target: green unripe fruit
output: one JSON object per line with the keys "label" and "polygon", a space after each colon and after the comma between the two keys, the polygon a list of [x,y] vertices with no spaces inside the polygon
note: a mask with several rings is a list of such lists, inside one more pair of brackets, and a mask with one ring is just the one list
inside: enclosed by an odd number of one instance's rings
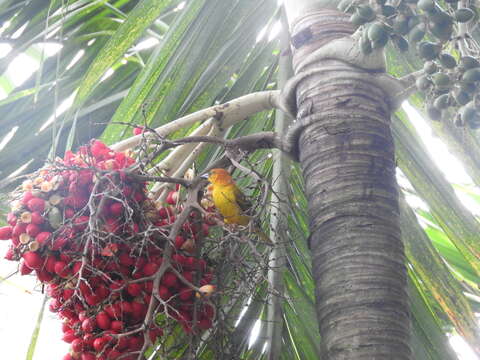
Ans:
{"label": "green unripe fruit", "polygon": [[443,110],[448,108],[449,106],[449,102],[450,98],[449,94],[443,94],[436,98],[434,102],[434,106],[438,109]]}
{"label": "green unripe fruit", "polygon": [[430,17],[430,26],[429,28],[431,33],[436,37],[441,40],[448,40],[452,37],[453,29],[453,20],[446,12],[439,11]]}
{"label": "green unripe fruit", "polygon": [[463,127],[464,125],[463,120],[462,122],[461,116],[458,112],[455,117],[454,124],[457,127]]}
{"label": "green unripe fruit", "polygon": [[367,19],[367,22],[369,22],[375,19],[376,15],[374,10],[373,9],[373,8],[368,5],[361,5],[357,7],[356,12],[361,16],[366,19]]}
{"label": "green unripe fruit", "polygon": [[440,73],[436,73],[432,76],[432,80],[435,86],[441,89],[443,88],[444,89],[449,87],[450,85],[450,78],[447,74],[439,72]]}
{"label": "green unripe fruit", "polygon": [[477,91],[477,87],[475,83],[474,82],[470,83],[465,82],[461,82],[460,85],[460,90],[467,93],[471,95],[475,93]]}
{"label": "green unripe fruit", "polygon": [[456,89],[453,95],[454,98],[458,105],[466,105],[472,98],[470,94],[466,92],[459,89]]}
{"label": "green unripe fruit", "polygon": [[380,42],[384,41],[387,37],[388,40],[389,33],[385,25],[381,24],[382,23],[375,22],[368,27],[367,31],[367,35],[370,41],[375,42],[379,41]]}
{"label": "green unripe fruit", "polygon": [[436,6],[434,1],[432,0],[421,0],[417,3],[417,7],[421,10],[425,11],[426,12],[431,12],[435,11]]}
{"label": "green unripe fruit", "polygon": [[448,69],[450,69],[455,68],[456,64],[457,64],[455,58],[449,54],[443,53],[439,55],[439,61],[442,66]]}
{"label": "green unripe fruit", "polygon": [[437,64],[431,61],[429,61],[425,63],[423,69],[424,70],[426,74],[432,74],[436,72],[437,72],[438,68]]}
{"label": "green unripe fruit", "polygon": [[420,24],[420,20],[418,16],[411,16],[409,17],[408,18],[408,27],[410,30],[412,29],[419,24]]}
{"label": "green unripe fruit", "polygon": [[422,76],[417,79],[416,80],[416,86],[420,91],[424,91],[430,88],[432,84],[431,80],[426,76]]}
{"label": "green unripe fruit", "polygon": [[457,10],[456,10],[454,14],[455,20],[460,23],[465,23],[471,20],[475,16],[475,12],[469,8],[461,8]]}
{"label": "green unripe fruit", "polygon": [[480,80],[480,68],[474,68],[469,70],[468,70],[463,74],[462,78],[462,82],[469,83],[473,83]]}
{"label": "green unripe fruit", "polygon": [[417,24],[410,32],[409,37],[410,41],[415,43],[422,40],[426,33],[425,26],[424,24]]}
{"label": "green unripe fruit", "polygon": [[442,113],[441,110],[440,110],[435,107],[431,105],[429,106],[427,106],[426,111],[429,118],[434,121],[437,121],[441,120]]}
{"label": "green unripe fruit", "polygon": [[360,41],[360,45],[362,53],[366,55],[370,54],[373,51],[371,42],[370,41],[366,35],[367,34],[362,34]]}
{"label": "green unripe fruit", "polygon": [[393,25],[393,31],[398,34],[403,35],[407,34],[409,31],[408,22],[408,18],[406,18],[402,16],[398,16]]}
{"label": "green unripe fruit", "polygon": [[341,0],[337,7],[337,9],[343,12],[346,12],[352,8],[352,4],[353,0]]}
{"label": "green unripe fruit", "polygon": [[472,69],[473,68],[480,67],[480,62],[473,57],[469,56],[465,56],[460,59],[460,65],[466,70]]}
{"label": "green unripe fruit", "polygon": [[422,42],[418,44],[418,53],[421,58],[428,61],[429,60],[434,60],[439,54],[441,50],[441,45],[429,42]]}
{"label": "green unripe fruit", "polygon": [[472,130],[476,130],[480,128],[480,118],[477,113],[477,117],[473,119],[469,122],[468,121],[468,125]]}
{"label": "green unripe fruit", "polygon": [[473,129],[477,129],[480,125],[480,116],[473,103],[474,102],[470,102],[462,108],[460,112],[462,121],[467,124]]}
{"label": "green unripe fruit", "polygon": [[408,41],[403,37],[398,35],[392,37],[392,39],[395,45],[399,50],[399,51],[404,52],[408,51],[409,45]]}
{"label": "green unripe fruit", "polygon": [[396,12],[396,11],[395,7],[388,5],[383,5],[381,11],[383,16],[388,17],[393,16]]}
{"label": "green unripe fruit", "polygon": [[355,13],[351,15],[350,20],[351,23],[356,26],[360,26],[365,24],[369,21],[368,20],[357,13]]}

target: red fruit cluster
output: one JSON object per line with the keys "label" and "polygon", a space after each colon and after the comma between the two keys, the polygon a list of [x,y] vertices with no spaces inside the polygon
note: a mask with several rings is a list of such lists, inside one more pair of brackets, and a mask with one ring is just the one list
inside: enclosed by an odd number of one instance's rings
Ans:
{"label": "red fruit cluster", "polygon": [[[0,240],[11,240],[11,245],[5,256],[7,260],[18,261],[21,275],[35,273],[39,281],[47,285],[48,294],[52,297],[49,310],[57,313],[63,321],[63,340],[71,344],[71,352],[63,359],[136,359],[145,342],[144,332],[140,332],[153,297],[159,300],[161,313],[178,321],[186,332],[211,328],[215,310],[204,301],[207,296],[207,289],[212,289],[213,274],[206,261],[194,256],[198,238],[208,235],[208,225],[201,215],[192,213],[175,240],[170,266],[161,277],[157,294],[153,294],[154,279],[164,260],[164,249],[168,242],[167,235],[180,209],[178,188],[170,193],[167,199],[169,206],[157,208],[146,196],[146,184],[131,174],[128,169],[136,161],[124,153],[113,151],[101,142],[95,140],[75,153],[69,152],[53,166],[43,168],[25,182],[17,192],[7,219],[9,226],[0,228]],[[164,333],[153,321],[146,332],[152,344]],[[205,289],[204,296],[197,296],[189,283]]]}

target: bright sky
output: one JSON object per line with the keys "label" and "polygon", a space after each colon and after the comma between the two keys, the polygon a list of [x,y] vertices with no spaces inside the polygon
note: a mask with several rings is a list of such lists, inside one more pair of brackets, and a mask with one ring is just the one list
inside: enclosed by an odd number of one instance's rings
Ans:
{"label": "bright sky", "polygon": [[[0,283],[0,338],[2,342],[1,358],[11,360],[23,360],[26,355],[31,335],[34,329],[43,298],[42,289],[36,284],[33,276],[23,276],[16,275],[6,281]],[[409,104],[405,102],[404,109],[414,121],[415,126],[421,135],[434,160],[449,181],[457,183],[468,184],[473,184],[462,166],[448,151],[445,146],[439,139],[434,137],[427,123]],[[68,350],[69,346],[60,340],[62,335],[60,321],[49,310],[45,312],[34,360],[61,359]],[[14,86],[20,86],[38,67],[38,61],[26,54],[22,54],[15,59],[8,68],[6,75]],[[468,347],[460,336],[454,335],[449,339],[452,345],[459,355],[459,360],[479,360]],[[0,241],[0,276],[4,277],[16,271],[16,264],[2,259],[8,244]],[[458,193],[465,205],[476,214],[480,214],[480,206],[462,193]],[[4,147],[17,129],[2,129],[0,136],[0,150]],[[46,44],[45,49],[46,56],[52,56],[61,48],[54,44]],[[73,97],[58,106],[57,114],[67,110]],[[10,49],[8,44],[0,44],[0,58],[6,55]],[[256,340],[260,322],[255,327],[251,343]],[[0,99],[5,98],[8,92],[0,87]],[[53,120],[53,115],[46,124],[42,127],[41,131],[47,128]],[[84,54],[80,52],[72,61],[72,65]],[[157,43],[153,41],[141,46],[152,46]],[[278,33],[279,27],[276,23],[273,32]],[[265,34],[259,34],[260,39]],[[410,201],[414,203],[413,197]]]}

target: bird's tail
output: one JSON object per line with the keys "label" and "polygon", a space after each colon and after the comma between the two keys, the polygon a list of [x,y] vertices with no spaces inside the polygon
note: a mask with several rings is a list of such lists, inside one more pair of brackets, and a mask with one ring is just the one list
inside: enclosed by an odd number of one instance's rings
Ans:
{"label": "bird's tail", "polygon": [[253,233],[257,235],[261,241],[262,241],[270,245],[272,245],[274,244],[270,237],[258,226],[255,225],[253,228]]}

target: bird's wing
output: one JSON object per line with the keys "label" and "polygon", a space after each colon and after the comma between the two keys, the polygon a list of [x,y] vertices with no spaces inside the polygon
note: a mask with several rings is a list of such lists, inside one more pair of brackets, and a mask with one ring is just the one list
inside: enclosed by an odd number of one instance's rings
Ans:
{"label": "bird's wing", "polygon": [[238,204],[243,212],[248,212],[249,208],[250,210],[252,206],[252,204],[238,187],[237,185],[234,185],[234,193]]}

